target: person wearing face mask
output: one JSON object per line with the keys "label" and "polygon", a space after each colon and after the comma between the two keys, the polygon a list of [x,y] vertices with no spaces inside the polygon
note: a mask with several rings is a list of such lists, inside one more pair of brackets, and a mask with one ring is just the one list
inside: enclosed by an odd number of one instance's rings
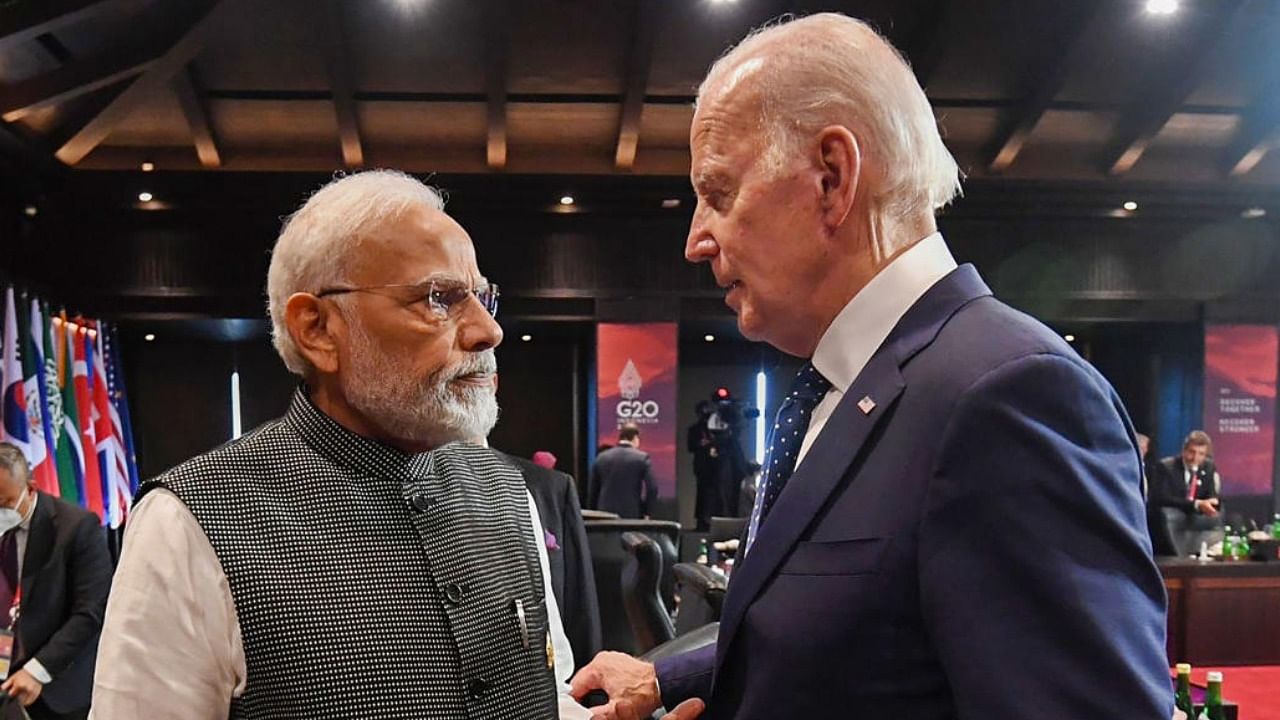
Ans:
{"label": "person wearing face mask", "polygon": [[0,621],[14,635],[8,676],[0,686],[8,706],[3,717],[17,717],[12,708],[19,703],[34,720],[69,720],[88,716],[95,659],[110,584],[111,568],[104,531],[98,518],[82,508],[37,491],[21,449],[9,443],[0,443]]}

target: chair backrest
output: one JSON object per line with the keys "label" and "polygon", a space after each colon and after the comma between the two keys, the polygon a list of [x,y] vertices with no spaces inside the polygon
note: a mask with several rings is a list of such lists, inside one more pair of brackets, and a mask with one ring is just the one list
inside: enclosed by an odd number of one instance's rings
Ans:
{"label": "chair backrest", "polygon": [[632,531],[644,533],[657,542],[663,558],[659,591],[668,609],[674,608],[674,579],[673,568],[677,561],[676,550],[679,541],[680,525],[676,522],[633,519],[589,520],[584,523],[591,555],[601,619],[603,649],[635,654],[635,642],[623,603],[621,588],[622,569],[629,557],[621,545],[621,533]]}
{"label": "chair backrest", "polygon": [[707,566],[696,563],[678,563],[674,569],[679,600],[675,626],[676,637],[679,637],[710,623],[719,621],[727,588],[727,580]]}
{"label": "chair backrest", "polygon": [[719,623],[715,622],[704,626],[656,647],[643,655],[639,658],[651,663],[662,659],[694,650],[716,642],[718,638]]}
{"label": "chair backrest", "polygon": [[621,576],[621,591],[624,607],[633,635],[637,652],[642,653],[672,639],[675,633],[669,614],[659,595],[659,579],[662,573],[662,554],[656,541],[644,534],[636,532],[623,532],[619,541],[630,557],[623,568]]}
{"label": "chair backrest", "polygon": [[733,539],[739,539],[747,522],[748,518],[742,517],[727,517],[713,516],[710,520],[708,539],[708,543],[721,542]]}

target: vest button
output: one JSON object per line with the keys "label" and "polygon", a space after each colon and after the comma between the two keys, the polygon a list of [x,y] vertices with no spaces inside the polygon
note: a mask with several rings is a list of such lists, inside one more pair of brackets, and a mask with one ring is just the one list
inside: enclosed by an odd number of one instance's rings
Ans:
{"label": "vest button", "polygon": [[425,512],[430,508],[434,501],[429,497],[425,495],[418,494],[413,496],[410,501],[413,508],[420,512]]}
{"label": "vest button", "polygon": [[453,605],[457,605],[462,602],[464,594],[464,588],[458,583],[454,582],[450,582],[445,585],[445,595],[447,600]]}
{"label": "vest button", "polygon": [[488,682],[482,678],[477,678],[470,681],[467,689],[470,696],[474,699],[481,699],[488,690]]}

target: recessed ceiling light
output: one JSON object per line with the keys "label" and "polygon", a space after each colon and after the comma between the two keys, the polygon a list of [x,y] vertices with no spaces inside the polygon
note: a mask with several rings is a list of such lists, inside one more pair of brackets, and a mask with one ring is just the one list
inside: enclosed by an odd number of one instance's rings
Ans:
{"label": "recessed ceiling light", "polygon": [[1063,336],[1066,341],[1070,343],[1070,342],[1074,342],[1076,338],[1073,334],[1067,334]]}
{"label": "recessed ceiling light", "polygon": [[24,208],[24,214],[29,217],[35,217],[38,213],[38,208],[33,205],[29,205]]}
{"label": "recessed ceiling light", "polygon": [[529,342],[533,339],[531,334],[525,334],[520,337],[521,341],[525,342]]}
{"label": "recessed ceiling light", "polygon": [[669,198],[663,200],[661,206],[666,209],[671,209],[679,207],[681,203],[680,199],[676,198]]}
{"label": "recessed ceiling light", "polygon": [[148,333],[144,336],[144,340],[148,342],[152,342],[156,339],[156,335],[152,333]]}
{"label": "recessed ceiling light", "polygon": [[1178,0],[1148,0],[1146,4],[1146,10],[1149,14],[1158,15],[1171,15],[1177,12],[1179,5]]}
{"label": "recessed ceiling light", "polygon": [[138,200],[145,203],[152,201],[154,197],[152,193],[145,191],[138,193]]}
{"label": "recessed ceiling light", "polygon": [[140,169],[144,172],[152,172],[155,168],[154,163],[148,161],[141,163]]}
{"label": "recessed ceiling light", "polygon": [[569,206],[575,204],[575,198],[572,196],[567,194],[562,196],[559,200],[561,205]]}
{"label": "recessed ceiling light", "polygon": [[716,338],[715,337],[715,336],[711,334],[707,334],[705,335],[704,336],[704,341],[709,342],[714,342]]}
{"label": "recessed ceiling light", "polygon": [[1133,212],[1138,209],[1138,203],[1134,201],[1125,201],[1122,206],[1126,211]]}
{"label": "recessed ceiling light", "polygon": [[1255,219],[1265,217],[1268,212],[1263,208],[1254,206],[1242,211],[1241,216],[1246,219]]}

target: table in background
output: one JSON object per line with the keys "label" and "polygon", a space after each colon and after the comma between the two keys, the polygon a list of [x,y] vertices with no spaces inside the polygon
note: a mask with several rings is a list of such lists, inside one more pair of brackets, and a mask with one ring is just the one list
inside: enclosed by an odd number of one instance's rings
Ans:
{"label": "table in background", "polygon": [[1191,559],[1169,559],[1158,560],[1169,596],[1167,650],[1170,664],[1187,661],[1193,665],[1280,665],[1280,562],[1239,561],[1235,562],[1201,562]]}

